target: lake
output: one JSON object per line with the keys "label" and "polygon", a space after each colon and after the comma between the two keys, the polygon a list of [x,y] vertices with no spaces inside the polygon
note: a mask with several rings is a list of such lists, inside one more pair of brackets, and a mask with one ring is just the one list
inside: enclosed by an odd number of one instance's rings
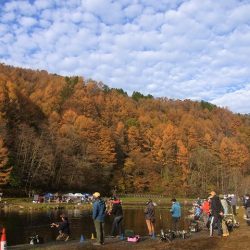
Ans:
{"label": "lake", "polygon": [[[6,227],[8,245],[13,245],[29,243],[29,237],[37,234],[42,237],[43,237],[45,242],[50,242],[55,240],[58,233],[57,228],[50,228],[50,223],[60,221],[60,214],[65,213],[69,219],[71,230],[71,238],[80,240],[82,234],[86,239],[90,239],[92,233],[95,233],[94,226],[91,216],[91,212],[77,209],[70,210],[66,210],[50,209],[52,210],[40,211],[34,211],[26,212],[22,211],[16,212],[9,210],[0,210],[0,225]],[[147,235],[147,229],[144,217],[143,207],[135,207],[133,208],[124,208],[124,213],[123,228],[134,230],[135,233],[141,235]],[[164,209],[160,207],[156,207],[156,232],[159,233],[161,228],[166,229],[171,229],[171,215],[168,209]],[[106,235],[110,235],[113,216],[106,216],[105,227]],[[180,224],[180,229],[187,229],[188,222],[185,218],[185,209]]]}

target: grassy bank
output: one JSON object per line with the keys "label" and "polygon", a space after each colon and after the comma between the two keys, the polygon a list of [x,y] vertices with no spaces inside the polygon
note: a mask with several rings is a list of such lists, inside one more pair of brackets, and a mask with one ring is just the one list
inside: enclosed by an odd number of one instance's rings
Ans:
{"label": "grassy bank", "polygon": [[[156,205],[170,204],[171,202],[172,197],[150,197],[149,195],[149,198],[147,197],[120,197],[124,205],[131,203],[137,204],[135,203],[141,203],[145,204],[149,199],[150,198],[154,202],[158,204]],[[177,200],[178,201],[184,204],[187,203],[193,202],[194,200],[195,199],[185,198],[176,198]]]}
{"label": "grassy bank", "polygon": [[[80,209],[92,209],[92,204],[84,203],[57,203],[53,202],[49,203],[33,203],[31,198],[4,198],[0,204],[0,205],[2,209],[25,210],[31,210],[54,209],[73,209],[77,208]],[[122,201],[123,206],[125,207],[129,207],[144,206],[146,202],[147,202],[149,198],[145,197],[120,197]],[[152,198],[153,201],[159,206],[169,206],[171,203],[171,198],[168,198],[161,197],[157,198]],[[177,200],[179,201],[183,204],[191,204],[193,200],[181,198]]]}
{"label": "grassy bank", "polygon": [[6,199],[2,199],[1,206],[2,209],[22,210],[34,210],[53,209],[72,209],[76,208],[83,209],[90,209],[92,208],[92,204],[88,204],[82,203],[79,204],[75,203],[53,203],[55,202],[47,203],[34,203],[33,204],[32,199],[28,198],[4,198]]}

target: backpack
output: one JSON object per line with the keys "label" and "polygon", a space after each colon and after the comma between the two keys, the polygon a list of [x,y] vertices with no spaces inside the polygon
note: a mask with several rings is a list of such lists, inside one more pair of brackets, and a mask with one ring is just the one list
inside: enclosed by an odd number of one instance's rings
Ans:
{"label": "backpack", "polygon": [[140,238],[140,236],[138,235],[136,235],[132,237],[128,237],[127,240],[128,242],[132,242],[136,243],[139,242]]}
{"label": "backpack", "polygon": [[134,237],[135,235],[134,231],[132,230],[126,229],[124,233],[124,236],[127,237]]}

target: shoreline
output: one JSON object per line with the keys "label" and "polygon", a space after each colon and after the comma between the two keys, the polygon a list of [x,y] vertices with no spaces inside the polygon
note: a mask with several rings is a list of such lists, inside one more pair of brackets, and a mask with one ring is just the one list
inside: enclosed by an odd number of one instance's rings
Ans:
{"label": "shoreline", "polygon": [[[35,211],[53,209],[72,209],[91,210],[92,208],[92,203],[63,203],[65,202],[58,203],[54,202],[44,203],[34,203],[33,204],[32,199],[26,198],[4,198],[0,203],[0,209],[9,210],[20,211]],[[123,197],[121,198],[123,207],[128,208],[143,207],[148,199],[146,198],[131,198]],[[164,206],[169,206],[171,203],[170,198],[162,198],[160,199],[155,199],[157,206],[162,208],[162,210]],[[193,199],[180,199],[183,206],[191,206],[193,202]]]}
{"label": "shoreline", "polygon": [[74,250],[89,249],[93,250],[97,249],[114,250],[136,249],[147,250],[155,249],[164,250],[182,250],[180,249],[189,250],[208,250],[210,249],[219,250],[223,249],[228,250],[237,250],[235,249],[245,250],[249,249],[250,237],[250,227],[247,225],[246,220],[243,219],[244,210],[241,206],[238,212],[237,219],[240,223],[240,227],[233,230],[228,237],[221,237],[223,238],[216,237],[210,238],[208,230],[203,230],[196,233],[192,233],[191,237],[187,239],[174,239],[171,243],[166,242],[162,242],[158,236],[157,239],[151,239],[147,236],[142,236],[140,241],[138,243],[134,243],[128,242],[124,240],[122,241],[119,239],[105,238],[105,244],[101,246],[95,246],[92,244],[96,241],[88,239],[81,243],[80,244],[80,240],[72,239],[67,242],[60,242],[54,241],[39,245],[28,245],[30,244],[12,246],[8,246],[8,249],[13,250],[23,250],[27,249],[46,250]]}
{"label": "shoreline", "polygon": [[132,249],[149,250],[153,249],[166,250],[192,250],[208,250],[210,249],[219,250],[223,249],[228,250],[233,250],[238,249],[245,250],[249,249],[249,242],[250,238],[249,233],[244,227],[244,233],[242,233],[243,230],[238,229],[231,233],[230,236],[221,238],[216,237],[212,238],[209,237],[209,233],[207,231],[203,231],[198,233],[194,233],[191,238],[185,239],[176,239],[171,242],[163,242],[158,238],[153,240],[146,236],[141,238],[141,240],[137,243],[133,243],[116,239],[105,239],[105,244],[101,246],[93,246],[94,240],[86,240],[80,244],[79,240],[71,240],[67,242],[54,242],[38,245],[26,245],[8,246],[8,249],[13,250],[24,250],[28,249],[45,250],[79,250],[83,249],[92,250],[100,249],[111,250],[118,250]]}

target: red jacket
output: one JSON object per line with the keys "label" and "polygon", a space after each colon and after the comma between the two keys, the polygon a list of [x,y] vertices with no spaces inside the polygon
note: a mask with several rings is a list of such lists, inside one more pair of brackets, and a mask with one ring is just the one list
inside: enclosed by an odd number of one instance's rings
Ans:
{"label": "red jacket", "polygon": [[209,215],[210,213],[210,202],[208,201],[204,201],[202,205],[202,208],[203,212]]}

